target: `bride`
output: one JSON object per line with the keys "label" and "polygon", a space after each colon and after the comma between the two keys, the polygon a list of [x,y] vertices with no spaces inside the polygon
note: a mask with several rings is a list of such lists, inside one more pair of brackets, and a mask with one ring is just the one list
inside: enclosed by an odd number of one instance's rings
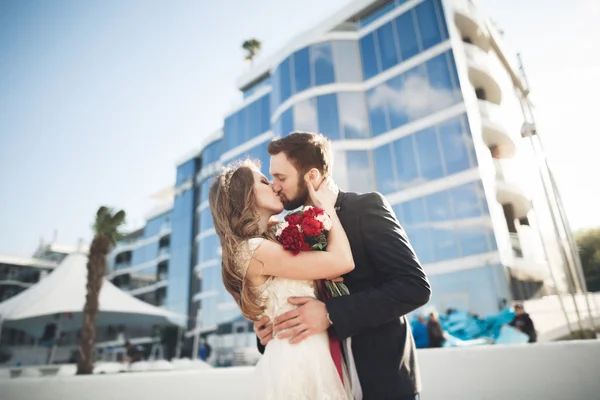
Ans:
{"label": "bride", "polygon": [[[274,229],[269,223],[271,217],[283,212],[283,204],[265,176],[261,174],[257,165],[250,161],[244,161],[235,166],[227,168],[217,176],[210,189],[209,200],[215,228],[222,245],[222,274],[224,286],[233,297],[246,318],[254,322],[266,314],[272,321],[277,316],[294,308],[286,299],[295,296],[315,296],[314,280],[335,278],[354,269],[354,263],[349,243],[334,208],[337,195],[327,185],[317,181],[319,175],[316,170],[309,171],[305,177],[312,204],[324,209],[330,216],[333,224],[329,233],[327,250],[303,252],[295,256],[285,249],[275,240]],[[311,336],[298,344],[290,344],[288,340],[278,339],[275,326],[275,337],[268,344],[255,370],[255,391],[253,395],[261,399],[345,400],[353,398],[345,375],[341,378],[331,356],[327,332]]]}

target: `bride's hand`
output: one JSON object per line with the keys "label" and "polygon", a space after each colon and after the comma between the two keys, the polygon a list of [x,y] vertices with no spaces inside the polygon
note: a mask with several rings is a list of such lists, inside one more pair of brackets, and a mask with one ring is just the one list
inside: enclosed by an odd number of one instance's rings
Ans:
{"label": "bride's hand", "polygon": [[309,195],[312,202],[316,206],[322,208],[330,212],[334,207],[338,196],[338,192],[337,188],[331,179],[327,178],[322,181],[317,190],[315,190],[312,182],[308,177],[305,177],[305,182],[308,189]]}

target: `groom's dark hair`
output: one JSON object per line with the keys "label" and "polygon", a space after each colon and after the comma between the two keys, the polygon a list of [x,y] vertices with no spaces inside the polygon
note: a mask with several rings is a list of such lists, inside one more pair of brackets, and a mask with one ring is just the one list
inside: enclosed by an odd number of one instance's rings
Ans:
{"label": "groom's dark hair", "polygon": [[290,161],[302,175],[311,169],[316,168],[325,176],[329,176],[332,167],[332,163],[330,147],[330,142],[324,135],[315,133],[305,132],[294,132],[285,137],[272,140],[269,144],[267,150],[270,155],[276,155],[283,152]]}

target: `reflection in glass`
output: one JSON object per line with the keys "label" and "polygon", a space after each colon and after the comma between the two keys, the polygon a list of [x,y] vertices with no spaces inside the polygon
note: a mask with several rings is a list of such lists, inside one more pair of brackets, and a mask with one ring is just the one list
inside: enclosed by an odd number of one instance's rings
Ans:
{"label": "reflection in glass", "polygon": [[359,92],[343,92],[338,94],[340,122],[344,138],[349,139],[361,139],[369,137],[367,111],[365,99],[363,93]]}
{"label": "reflection in glass", "polygon": [[374,149],[374,156],[375,170],[377,182],[377,190],[384,195],[397,191],[395,173],[395,165],[392,153],[391,145],[387,144]]}
{"label": "reflection in glass", "polygon": [[280,89],[280,93],[279,98],[281,103],[285,102],[292,94],[291,78],[290,63],[290,59],[288,58],[281,63],[279,67],[279,73],[280,83],[279,85]]}
{"label": "reflection in glass", "polygon": [[294,90],[294,94],[308,89],[311,85],[310,62],[309,48],[305,48],[298,51],[293,55],[293,61],[294,69],[293,67],[295,85]]}
{"label": "reflection in glass", "polygon": [[332,83],[335,81],[333,63],[333,57],[331,47],[331,43],[322,43],[311,46],[311,57],[314,69],[314,85],[320,85]]}
{"label": "reflection in glass", "polygon": [[298,131],[317,132],[318,130],[317,112],[316,105],[316,101],[313,97],[313,99],[308,99],[299,103],[295,104],[293,108],[294,112],[293,118],[294,120],[294,130]]}
{"label": "reflection in glass", "polygon": [[467,169],[475,163],[470,161],[469,149],[473,147],[473,142],[470,133],[463,131],[463,117],[459,117],[445,122],[438,126],[438,131],[446,165],[447,174],[450,175]]}
{"label": "reflection in glass", "polygon": [[381,86],[372,89],[367,92],[367,103],[368,105],[369,121],[373,137],[386,132],[390,130],[387,118],[387,105],[381,103],[379,91]]}
{"label": "reflection in glass", "polygon": [[418,227],[406,226],[405,228],[410,242],[418,258],[421,263],[430,263],[435,261],[435,259],[432,248],[431,243],[432,242],[430,229],[426,227]]}
{"label": "reflection in glass", "polygon": [[280,118],[281,122],[281,135],[285,136],[292,132],[293,132],[294,126],[294,121],[293,108],[290,108],[283,112]]}
{"label": "reflection in glass", "polygon": [[394,23],[399,43],[401,58],[403,61],[408,59],[419,53],[419,44],[414,22],[416,17],[414,9],[400,15],[400,16],[395,19]]}
{"label": "reflection in glass", "polygon": [[369,151],[346,151],[346,162],[349,175],[348,181],[349,191],[364,193],[374,191],[374,187],[373,170],[371,166]]}
{"label": "reflection in glass", "polygon": [[482,204],[486,202],[485,196],[481,182],[480,181],[459,186],[451,189],[450,192],[454,206],[454,211],[456,218],[473,218],[489,214],[482,209]]}
{"label": "reflection in glass", "polygon": [[438,179],[444,176],[444,170],[435,127],[422,130],[416,133],[415,136],[421,176],[425,180],[433,180]]}
{"label": "reflection in glass", "polygon": [[388,22],[388,23],[377,29],[376,32],[380,58],[380,64],[383,70],[385,70],[397,64],[398,64],[398,58],[393,27],[392,26],[392,22]]}
{"label": "reflection in glass", "polygon": [[[447,54],[437,57],[425,64],[420,65],[375,87],[368,92],[368,102],[369,114],[373,135],[377,135],[423,117],[447,108],[457,103],[461,100],[459,88],[453,84],[449,70]],[[384,118],[389,113],[390,126],[388,127]],[[429,79],[428,69],[436,75]]]}
{"label": "reflection in glass", "polygon": [[427,205],[429,220],[433,222],[439,222],[448,221],[453,218],[452,206],[449,193],[448,191],[442,191],[431,194],[425,197],[425,201]]}
{"label": "reflection in glass", "polygon": [[402,190],[419,182],[419,174],[415,156],[416,152],[416,149],[414,141],[414,135],[409,135],[411,136],[404,137],[393,143],[396,164],[397,168],[397,174],[398,180],[396,190]]}
{"label": "reflection in glass", "polygon": [[436,10],[437,6],[433,0],[426,0],[415,8],[417,16],[420,37],[422,44],[422,49],[426,50],[445,39],[442,34],[438,21],[438,11]]}
{"label": "reflection in glass", "polygon": [[318,119],[318,132],[322,133],[330,139],[333,140],[337,140],[341,139],[339,121],[338,117],[339,113],[338,108],[337,97],[334,93],[317,97],[317,107],[318,111],[317,115]]}
{"label": "reflection in glass", "polygon": [[427,222],[427,216],[424,199],[422,198],[418,198],[402,203],[402,212],[406,226],[421,226]]}
{"label": "reflection in glass", "polygon": [[364,78],[368,79],[378,74],[379,70],[377,63],[377,56],[375,44],[375,33],[371,33],[360,39],[360,44],[361,58],[363,70]]}

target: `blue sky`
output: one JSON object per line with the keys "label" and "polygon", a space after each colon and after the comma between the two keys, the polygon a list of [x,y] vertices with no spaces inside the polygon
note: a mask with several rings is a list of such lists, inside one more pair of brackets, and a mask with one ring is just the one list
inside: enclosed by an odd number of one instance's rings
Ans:
{"label": "blue sky", "polygon": [[[105,204],[127,209],[130,226],[140,225],[152,202],[149,197],[174,181],[176,160],[197,146],[222,124],[223,117],[240,99],[234,80],[250,66],[244,62],[240,44],[247,38],[256,37],[263,41],[263,57],[276,52],[291,38],[347,4],[349,0],[273,0],[216,2],[139,0],[119,1],[0,1],[0,252],[27,255],[34,250],[40,236],[50,239],[56,229],[61,243],[75,243],[79,237],[89,241],[91,220],[98,205]],[[595,185],[597,180],[591,165],[600,141],[595,134],[595,94],[600,88],[600,52],[591,39],[600,37],[598,1],[592,0],[561,1],[557,0],[483,0],[484,7],[505,32],[505,39],[512,50],[522,52],[533,90],[539,128],[543,135],[574,227],[600,226]]]}

